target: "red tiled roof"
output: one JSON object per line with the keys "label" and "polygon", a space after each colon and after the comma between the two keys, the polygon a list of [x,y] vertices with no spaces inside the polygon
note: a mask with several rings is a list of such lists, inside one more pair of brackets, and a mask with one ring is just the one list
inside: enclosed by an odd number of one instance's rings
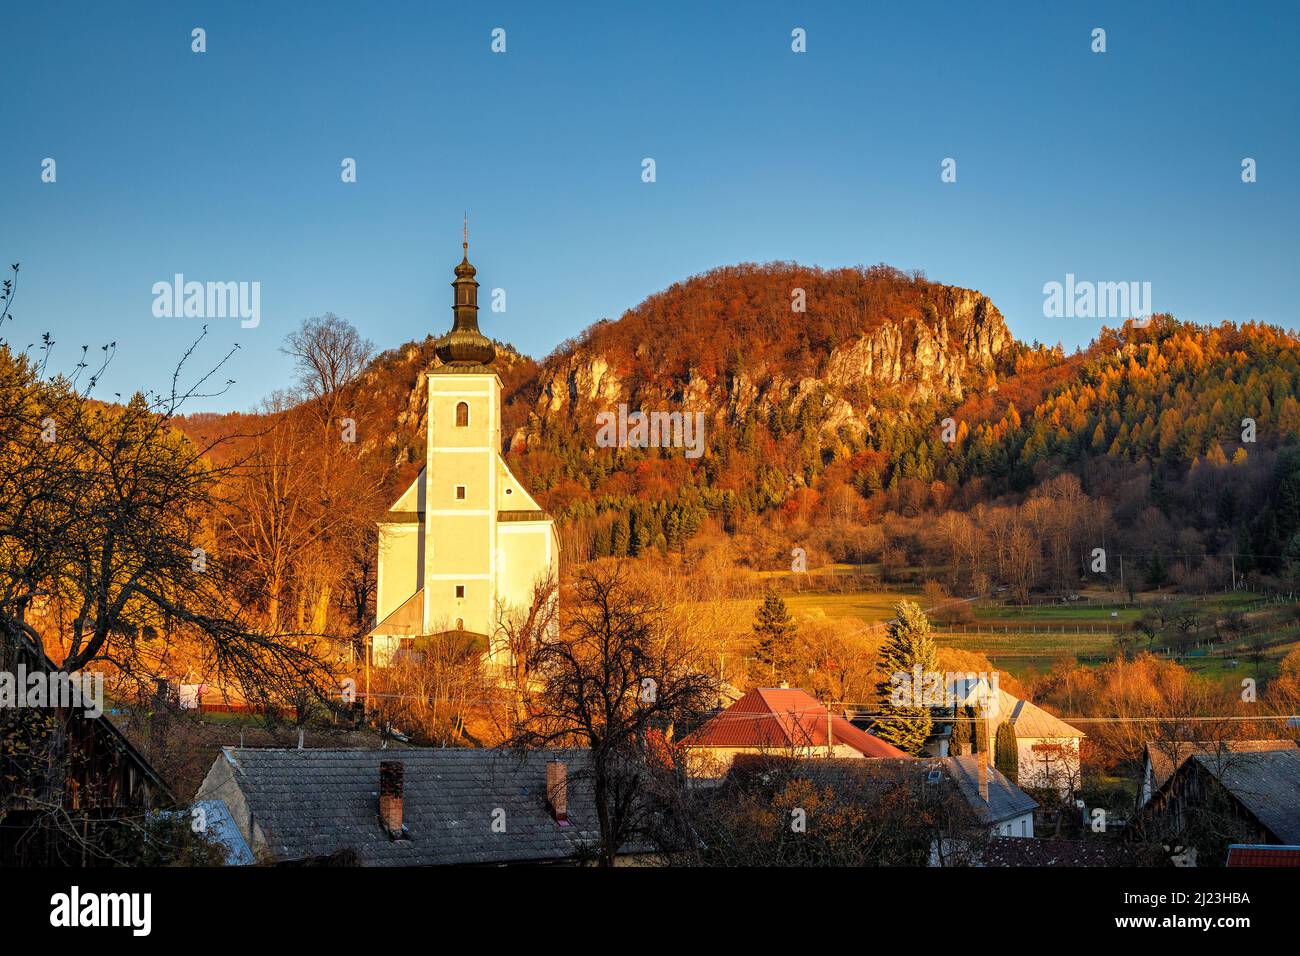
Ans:
{"label": "red tiled roof", "polygon": [[1260,845],[1231,845],[1229,849],[1227,863],[1228,867],[1300,867],[1300,846]]}
{"label": "red tiled roof", "polygon": [[[750,691],[726,710],[712,718],[681,742],[688,747],[731,748],[761,748],[779,750],[827,745],[827,708],[805,692],[796,689],[759,688]],[[866,757],[908,757],[906,753],[856,727],[843,717],[834,715],[830,719],[832,744],[850,746]]]}

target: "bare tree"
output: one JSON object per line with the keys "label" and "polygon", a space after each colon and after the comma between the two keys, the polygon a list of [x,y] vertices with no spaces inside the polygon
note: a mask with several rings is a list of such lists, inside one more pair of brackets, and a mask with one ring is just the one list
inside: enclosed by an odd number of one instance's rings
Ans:
{"label": "bare tree", "polygon": [[522,716],[538,654],[548,641],[556,639],[559,627],[559,586],[554,576],[549,574],[535,580],[530,601],[526,607],[512,607],[499,600],[495,610],[496,634],[489,652],[492,669],[507,680],[510,694],[506,726],[513,726]]}
{"label": "bare tree", "polygon": [[588,766],[600,832],[599,863],[610,867],[620,847],[639,831],[647,809],[642,794],[657,775],[672,773],[664,745],[677,724],[700,712],[712,702],[716,685],[678,633],[666,626],[666,611],[655,597],[632,584],[622,563],[591,566],[578,577],[573,609],[558,635],[544,636],[533,657],[533,674],[538,690],[527,698],[525,710],[507,745],[525,750],[558,746],[585,746],[591,751]]}

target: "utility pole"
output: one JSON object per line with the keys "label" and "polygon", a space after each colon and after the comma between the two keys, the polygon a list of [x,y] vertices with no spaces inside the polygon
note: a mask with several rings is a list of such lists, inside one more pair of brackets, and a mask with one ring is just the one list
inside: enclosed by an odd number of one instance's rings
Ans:
{"label": "utility pole", "polygon": [[827,755],[828,759],[833,757],[833,719],[829,703],[827,706]]}
{"label": "utility pole", "polygon": [[1230,554],[1232,581],[1232,589],[1234,592],[1237,588],[1237,578],[1235,572],[1235,552]]}
{"label": "utility pole", "polygon": [[366,635],[365,640],[364,656],[365,658],[365,692],[363,706],[363,725],[368,714],[368,710],[370,691],[370,672],[372,639],[372,635]]}

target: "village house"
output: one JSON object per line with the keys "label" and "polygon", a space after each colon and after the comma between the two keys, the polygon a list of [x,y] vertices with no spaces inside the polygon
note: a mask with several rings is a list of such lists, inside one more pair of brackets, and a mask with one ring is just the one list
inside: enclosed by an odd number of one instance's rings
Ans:
{"label": "village house", "polygon": [[[988,760],[995,760],[994,743],[999,725],[1009,724],[1015,735],[1017,746],[1017,784],[1028,789],[1052,790],[1064,797],[1076,790],[1081,780],[1080,745],[1086,734],[1028,701],[1019,699],[979,677],[972,679],[960,678],[949,683],[949,698],[958,714],[968,707],[984,719],[989,741]],[[947,754],[951,730],[948,726],[928,742],[938,753]],[[947,713],[951,721],[953,708]]]}
{"label": "village house", "polygon": [[453,631],[480,636],[488,668],[499,672],[509,666],[509,650],[497,640],[497,615],[529,606],[538,581],[559,576],[559,543],[553,521],[511,472],[501,453],[501,381],[493,367],[497,348],[479,331],[476,270],[468,261],[466,235],[463,261],[454,269],[454,327],[435,343],[440,365],[427,372],[428,406],[425,466],[378,523],[376,625],[371,633],[373,663],[384,667],[397,649],[414,647],[414,638]]}
{"label": "village house", "polygon": [[750,691],[726,709],[712,717],[680,742],[687,751],[688,770],[693,778],[716,779],[724,776],[738,755],[771,753],[796,757],[819,756],[852,759],[893,757],[906,758],[908,754],[855,726],[842,716],[835,715],[805,691],[787,688],[758,688]]}
{"label": "village house", "polygon": [[[521,753],[488,749],[269,749],[225,747],[197,791],[196,800],[222,802],[256,860],[277,864],[326,862],[367,866],[489,865],[576,863],[588,860],[600,836],[584,750],[544,750]],[[629,847],[619,860],[629,862],[645,848]]]}
{"label": "village house", "polygon": [[922,761],[928,765],[937,760],[939,768],[950,778],[979,821],[993,836],[1025,838],[1034,836],[1034,813],[1039,804],[1002,773],[975,754],[930,759]]}
{"label": "village house", "polygon": [[1228,861],[1230,844],[1239,845],[1238,864],[1249,858],[1248,849],[1260,846],[1288,848],[1300,845],[1300,748],[1292,747],[1284,749],[1236,751],[1218,748],[1208,752],[1194,752],[1187,756],[1149,799],[1133,820],[1132,831],[1148,841],[1186,846],[1188,861],[1196,865],[1220,865]]}
{"label": "village house", "polygon": [[1145,806],[1156,792],[1160,790],[1173,773],[1193,754],[1211,755],[1221,762],[1227,761],[1231,754],[1293,749],[1300,745],[1297,741],[1288,739],[1242,740],[1227,739],[1212,741],[1147,741],[1144,747],[1143,760],[1138,798],[1138,808]]}
{"label": "village house", "polygon": [[[175,805],[176,797],[161,776],[106,714],[91,715],[83,706],[53,707],[46,711],[62,728],[63,752],[43,757],[48,772],[8,781],[0,774],[0,865],[83,865],[101,861],[85,852],[91,836],[109,831],[124,817],[138,818],[149,811]],[[12,635],[12,641],[0,641],[0,671],[56,672],[58,667],[23,635]],[[11,757],[0,747],[0,756]]]}

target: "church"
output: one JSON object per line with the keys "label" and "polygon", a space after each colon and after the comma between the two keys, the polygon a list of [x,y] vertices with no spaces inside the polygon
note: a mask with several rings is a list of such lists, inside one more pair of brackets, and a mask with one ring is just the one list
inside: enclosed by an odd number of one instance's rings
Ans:
{"label": "church", "polygon": [[496,641],[498,611],[526,610],[532,600],[534,583],[548,576],[559,577],[559,542],[553,521],[510,471],[501,453],[501,381],[494,369],[495,345],[479,331],[476,270],[469,262],[466,235],[462,261],[455,269],[452,329],[434,343],[441,364],[427,371],[428,417],[424,468],[378,523],[377,624],[371,634],[373,662],[383,667],[399,647],[414,647],[416,637],[459,631],[482,636],[488,670],[508,667],[508,650]]}

